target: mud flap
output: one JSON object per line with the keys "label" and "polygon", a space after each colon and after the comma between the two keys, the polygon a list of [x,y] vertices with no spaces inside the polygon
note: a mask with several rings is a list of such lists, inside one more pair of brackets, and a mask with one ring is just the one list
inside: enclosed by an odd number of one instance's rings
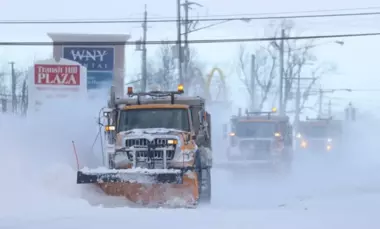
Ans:
{"label": "mud flap", "polygon": [[88,169],[77,172],[77,184],[103,183],[115,183],[126,182],[133,183],[156,184],[183,184],[182,174],[181,170],[174,170],[156,169],[152,171],[142,169],[136,170],[132,169],[100,171],[102,172],[92,171]]}

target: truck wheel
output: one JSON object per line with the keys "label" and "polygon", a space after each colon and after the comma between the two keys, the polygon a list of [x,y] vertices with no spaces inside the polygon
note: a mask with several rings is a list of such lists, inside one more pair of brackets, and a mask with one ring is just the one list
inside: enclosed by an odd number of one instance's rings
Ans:
{"label": "truck wheel", "polygon": [[206,203],[210,203],[211,202],[212,192],[211,175],[211,169],[209,168],[205,168],[207,169],[203,169],[202,174],[203,175],[202,180],[202,191],[200,197],[202,202]]}
{"label": "truck wheel", "polygon": [[195,202],[199,202],[200,197],[201,199],[202,191],[202,167],[201,152],[199,149],[196,154],[195,163],[195,170],[197,174],[198,191],[199,199]]}

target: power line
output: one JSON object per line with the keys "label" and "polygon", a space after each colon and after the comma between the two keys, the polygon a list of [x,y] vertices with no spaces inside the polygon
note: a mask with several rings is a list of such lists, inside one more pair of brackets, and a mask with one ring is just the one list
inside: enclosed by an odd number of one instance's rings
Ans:
{"label": "power line", "polygon": [[[193,21],[196,20],[200,22],[226,21],[244,21],[248,22],[254,20],[268,20],[291,19],[314,18],[318,18],[341,17],[346,17],[367,16],[380,15],[380,12],[361,12],[357,13],[346,13],[324,14],[296,15],[292,15],[286,16],[287,15],[273,16],[260,16],[238,17],[226,17],[204,18],[189,18],[189,21]],[[20,24],[24,25],[31,24],[114,24],[137,23],[143,23],[144,21],[140,19],[139,20],[123,19],[92,20],[82,20],[78,19],[76,20],[32,20],[28,21],[24,20],[6,20],[0,21],[0,24],[7,25],[11,25]],[[151,23],[164,23],[177,22],[179,19],[150,19],[146,22]]]}
{"label": "power line", "polygon": [[[300,40],[317,39],[340,38],[359,37],[380,36],[380,32],[376,32],[374,33],[362,33],[340,34],[321,35],[305,36],[300,36],[278,37],[272,37],[250,38],[242,38],[220,39],[212,39],[190,40],[187,42],[190,44],[196,44],[219,43],[229,43],[252,42],[268,41],[289,40]],[[49,45],[82,46],[86,45],[93,46],[119,45],[136,45],[140,41],[134,42],[129,41],[119,42],[58,42],[11,42],[0,41],[0,46],[40,46]],[[152,45],[175,44],[179,42],[175,40],[162,40],[160,41],[146,41],[146,44]]]}
{"label": "power line", "polygon": [[[275,12],[243,14],[215,14],[203,16],[198,16],[197,19],[218,18],[223,17],[221,18],[240,17],[253,17],[275,15],[297,14],[295,15],[310,13],[319,13],[336,12],[347,11],[370,10],[379,10],[380,6],[378,7],[373,7],[351,8],[346,8],[330,9],[318,10],[296,11],[287,11]],[[40,20],[24,21],[27,22],[31,22],[32,25],[34,21],[41,22],[65,22],[67,21],[71,23],[73,21],[80,21],[77,23],[82,23],[82,22],[86,23],[88,21],[92,22],[103,21],[114,21],[132,21],[131,23],[135,22],[133,21],[141,22],[140,17],[136,18],[137,17],[129,17],[127,18],[106,19],[92,18],[84,18],[72,20],[62,19],[54,19]],[[161,16],[155,17],[150,17],[151,20],[168,19],[177,20],[177,17]],[[18,20],[7,20],[3,22],[7,22],[25,22]],[[124,22],[119,22],[122,23]]]}
{"label": "power line", "polygon": [[[298,14],[315,13],[321,13],[334,12],[349,11],[370,10],[380,10],[380,6],[378,7],[373,7],[351,8],[345,8],[331,9],[317,10],[295,11],[286,11],[276,12],[256,13],[252,13],[246,14],[248,13],[240,14],[215,14],[199,16],[198,15],[197,19],[205,18],[226,17],[233,17],[254,16],[263,16],[276,15],[293,14],[300,15]],[[158,16],[154,17],[150,17],[150,19],[176,19],[176,17],[164,16]],[[124,20],[139,20],[140,18],[133,17],[130,17],[126,18],[121,18]],[[90,18],[92,19],[87,18],[77,19],[79,20],[99,20],[99,18]],[[118,19],[114,19],[112,20],[116,20]]]}
{"label": "power line", "polygon": [[333,12],[350,11],[369,10],[379,10],[380,8],[380,7],[363,7],[361,8],[346,8],[332,9],[318,10],[298,11],[291,11],[275,12],[265,13],[245,14],[221,14],[217,15],[217,14],[214,15],[200,16],[200,18],[204,18],[225,17],[230,17],[257,16],[281,15],[290,14],[297,14],[295,15],[310,13],[322,13]]}

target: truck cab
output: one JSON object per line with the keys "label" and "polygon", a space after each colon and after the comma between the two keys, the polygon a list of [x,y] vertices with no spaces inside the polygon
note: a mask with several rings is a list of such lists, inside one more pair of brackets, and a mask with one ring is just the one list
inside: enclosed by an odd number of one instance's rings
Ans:
{"label": "truck cab", "polygon": [[[156,203],[165,204],[174,197],[182,200],[191,206],[195,206],[201,201],[211,201],[211,171],[212,163],[210,114],[205,109],[205,99],[196,96],[190,97],[183,96],[183,86],[179,85],[176,91],[155,91],[134,93],[133,88],[129,87],[127,97],[115,98],[115,93],[111,93],[108,107],[103,110],[105,137],[104,170],[92,170],[78,171],[77,183],[97,183],[106,194],[114,196],[124,196],[133,202],[142,202],[146,204]],[[146,188],[148,183],[150,188]]]}
{"label": "truck cab", "polygon": [[334,120],[331,118],[322,118],[310,119],[308,118],[304,121],[300,122],[299,128],[298,132],[296,136],[297,140],[297,151],[304,151],[316,153],[328,152],[337,150],[340,146],[342,139],[342,122],[338,120]]}
{"label": "truck cab", "polygon": [[231,117],[228,134],[226,134],[228,143],[227,150],[227,157],[229,161],[244,161],[268,163],[277,163],[279,162],[290,163],[292,159],[292,127],[289,122],[289,118],[285,116],[276,115],[274,110],[270,112],[248,112],[244,115],[239,115]]}

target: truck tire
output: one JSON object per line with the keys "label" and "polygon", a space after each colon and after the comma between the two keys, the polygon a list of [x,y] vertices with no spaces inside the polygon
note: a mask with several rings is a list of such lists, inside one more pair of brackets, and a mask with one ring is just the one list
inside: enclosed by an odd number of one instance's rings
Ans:
{"label": "truck tire", "polygon": [[198,204],[201,198],[202,192],[202,163],[201,154],[201,150],[198,150],[196,154],[195,161],[195,170],[197,174],[198,191],[199,199],[196,201]]}
{"label": "truck tire", "polygon": [[212,194],[212,190],[211,173],[211,169],[209,168],[205,168],[207,169],[203,169],[202,174],[202,191],[200,197],[200,201],[203,203],[209,203],[211,202]]}

